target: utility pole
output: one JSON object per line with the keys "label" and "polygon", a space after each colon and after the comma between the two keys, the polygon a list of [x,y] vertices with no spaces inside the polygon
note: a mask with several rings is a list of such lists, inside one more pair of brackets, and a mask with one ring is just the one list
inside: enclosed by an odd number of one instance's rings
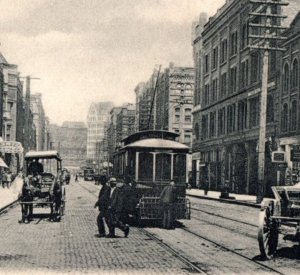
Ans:
{"label": "utility pole", "polygon": [[288,5],[288,2],[280,0],[250,0],[251,6],[251,11],[249,14],[249,39],[250,49],[259,50],[263,51],[263,62],[262,79],[260,101],[260,120],[259,129],[258,152],[258,179],[257,198],[257,202],[260,203],[264,197],[266,184],[265,177],[265,150],[266,128],[267,96],[268,88],[269,55],[270,51],[284,51],[285,49],[279,47],[278,42],[286,38],[280,35],[283,29],[286,29],[281,26],[282,19],[286,17],[280,12],[282,11],[281,7]]}

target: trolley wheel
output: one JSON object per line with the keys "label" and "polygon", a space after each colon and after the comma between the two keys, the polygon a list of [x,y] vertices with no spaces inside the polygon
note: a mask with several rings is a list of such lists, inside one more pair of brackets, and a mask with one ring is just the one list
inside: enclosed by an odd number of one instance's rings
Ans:
{"label": "trolley wheel", "polygon": [[268,259],[272,257],[276,251],[278,243],[278,235],[279,235],[277,222],[271,219],[271,215],[270,210],[269,208],[264,208],[266,209],[260,211],[259,217],[259,221],[258,238],[260,252],[262,257],[266,259]]}

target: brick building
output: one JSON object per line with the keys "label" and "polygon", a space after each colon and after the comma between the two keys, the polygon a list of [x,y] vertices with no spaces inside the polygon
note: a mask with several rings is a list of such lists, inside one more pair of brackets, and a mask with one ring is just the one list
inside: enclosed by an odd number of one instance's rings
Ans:
{"label": "brick building", "polygon": [[192,119],[193,97],[195,74],[193,68],[185,67],[175,67],[173,63],[170,63],[169,67],[165,69],[163,73],[161,73],[158,80],[156,89],[155,108],[156,115],[155,116],[155,130],[165,130],[175,132],[180,134],[179,141],[191,147],[192,135]]}
{"label": "brick building", "polygon": [[[257,181],[258,159],[257,147],[259,128],[262,57],[259,51],[250,50],[248,46],[248,23],[251,4],[248,0],[228,0],[203,27],[203,15],[194,29],[194,61],[196,69],[196,83],[194,99],[194,111],[193,174],[194,180],[200,187],[207,179],[211,190],[221,190],[227,182],[232,192],[257,194]],[[278,60],[279,54],[273,51],[270,56],[267,114],[267,132],[266,136],[270,144],[278,132],[277,125],[279,117],[279,95]],[[266,152],[266,178],[268,187],[276,182],[276,174],[271,163],[271,146],[268,146]]]}

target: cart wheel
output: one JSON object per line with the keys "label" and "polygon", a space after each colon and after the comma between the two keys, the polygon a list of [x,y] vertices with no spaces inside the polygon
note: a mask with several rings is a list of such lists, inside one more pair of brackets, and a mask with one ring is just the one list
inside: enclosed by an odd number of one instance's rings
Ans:
{"label": "cart wheel", "polygon": [[278,226],[276,221],[272,221],[271,218],[270,208],[266,208],[265,209],[260,211],[259,220],[258,239],[260,252],[262,257],[266,259],[267,259],[271,258],[276,251],[278,243]]}

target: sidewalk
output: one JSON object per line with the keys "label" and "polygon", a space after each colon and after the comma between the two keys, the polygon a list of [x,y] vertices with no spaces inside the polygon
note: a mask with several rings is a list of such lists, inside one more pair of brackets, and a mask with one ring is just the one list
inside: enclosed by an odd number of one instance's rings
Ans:
{"label": "sidewalk", "polygon": [[0,186],[0,209],[10,204],[19,198],[18,197],[18,196],[21,191],[23,185],[23,181],[22,178],[18,177],[16,177],[14,181],[12,183],[10,187],[11,188],[2,188],[2,186]]}
{"label": "sidewalk", "polygon": [[261,205],[256,203],[256,196],[251,195],[247,195],[230,193],[229,195],[229,199],[220,198],[221,192],[215,191],[208,191],[207,195],[204,194],[204,190],[193,188],[195,189],[186,190],[187,195],[194,197],[200,198],[202,199],[215,200],[223,202],[231,203],[235,204],[248,206],[257,208],[261,207],[259,206]]}

